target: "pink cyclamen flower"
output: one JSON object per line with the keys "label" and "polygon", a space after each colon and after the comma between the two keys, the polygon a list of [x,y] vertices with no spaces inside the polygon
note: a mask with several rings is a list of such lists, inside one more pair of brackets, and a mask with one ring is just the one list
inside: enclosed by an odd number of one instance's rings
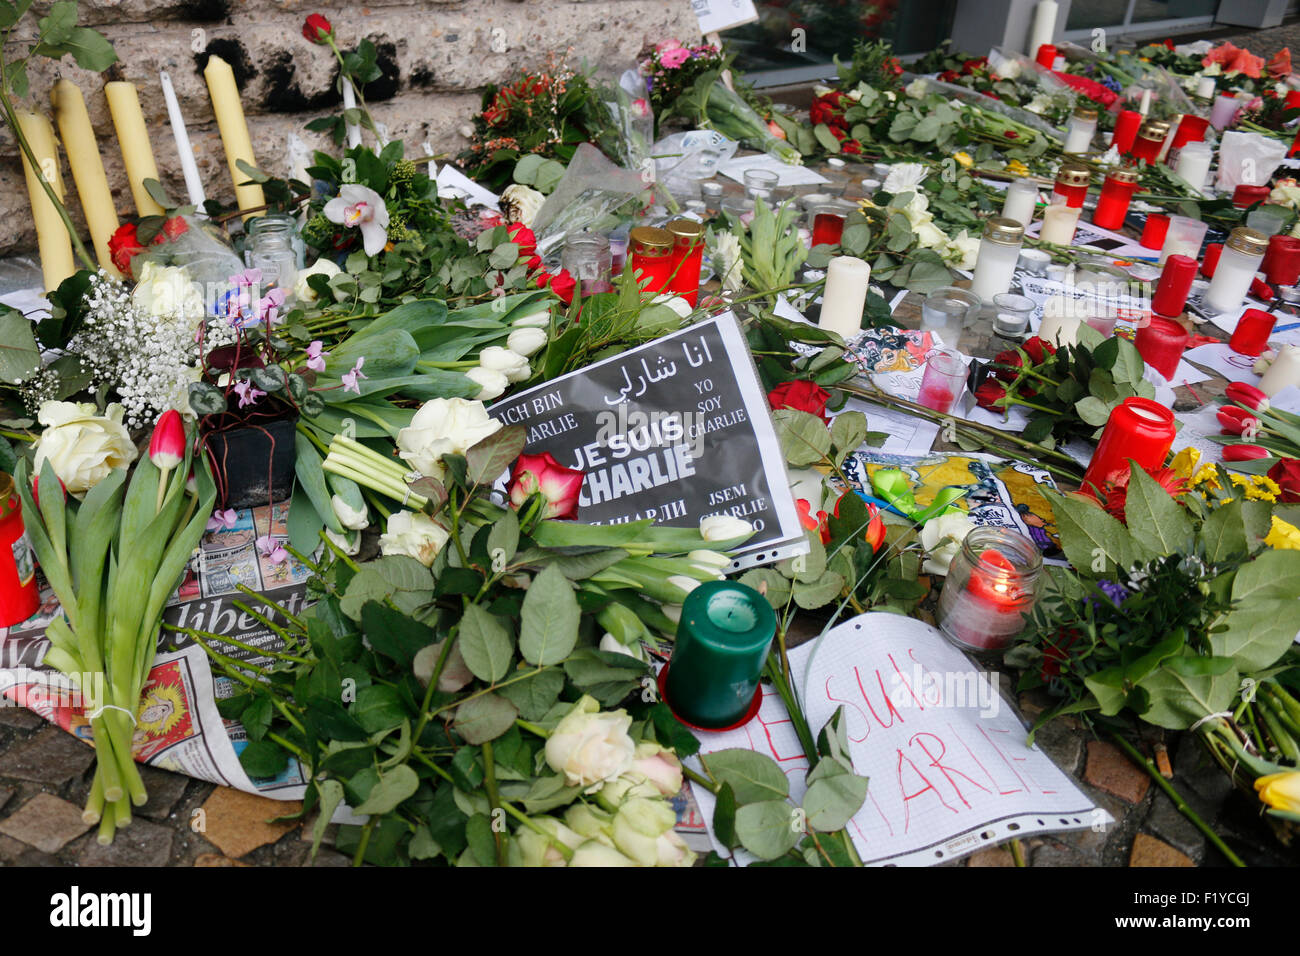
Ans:
{"label": "pink cyclamen flower", "polygon": [[307,356],[306,367],[317,372],[324,372],[326,365],[325,358],[330,354],[323,351],[323,342],[320,340],[313,340],[309,345],[306,351]]}
{"label": "pink cyclamen flower", "polygon": [[238,514],[236,510],[232,509],[223,510],[215,510],[206,525],[206,530],[210,532],[220,530],[233,530],[238,519]]}
{"label": "pink cyclamen flower", "polygon": [[278,316],[279,310],[286,300],[286,294],[284,290],[279,288],[272,288],[267,295],[258,300],[257,311],[259,322],[268,324],[273,326],[282,321]]}
{"label": "pink cyclamen flower", "polygon": [[322,210],[328,221],[361,230],[364,249],[368,256],[374,256],[384,249],[387,242],[387,227],[389,223],[389,214],[383,198],[374,190],[358,184],[345,184],[340,189],[339,196],[326,203]]}
{"label": "pink cyclamen flower", "polygon": [[269,559],[272,563],[277,565],[283,563],[289,556],[278,539],[270,535],[262,535],[256,539],[256,544],[261,555]]}
{"label": "pink cyclamen flower", "polygon": [[248,405],[253,404],[260,398],[265,396],[265,392],[258,389],[249,380],[241,380],[234,385],[234,391],[239,397],[239,407],[242,408]]}
{"label": "pink cyclamen flower", "polygon": [[364,356],[361,356],[352,370],[342,375],[341,377],[345,391],[353,391],[360,396],[361,392],[358,380],[369,378],[360,372],[365,360]]}

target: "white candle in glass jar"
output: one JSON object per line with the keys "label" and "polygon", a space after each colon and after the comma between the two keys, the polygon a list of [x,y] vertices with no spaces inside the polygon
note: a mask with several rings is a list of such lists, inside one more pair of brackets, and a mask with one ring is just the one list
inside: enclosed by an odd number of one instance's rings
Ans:
{"label": "white candle in glass jar", "polygon": [[1086,153],[1090,150],[1093,136],[1097,127],[1097,114],[1095,110],[1081,108],[1075,110],[1068,123],[1066,138],[1063,148],[1063,153],[1070,154],[1079,154]]}
{"label": "white candle in glass jar", "polygon": [[1002,214],[1002,218],[1014,220],[1027,227],[1032,221],[1039,193],[1038,187],[1033,181],[1026,179],[1019,179],[1010,183],[1006,192]]}
{"label": "white candle in glass jar", "polygon": [[1077,344],[1078,329],[1083,320],[1073,301],[1057,294],[1044,303],[1042,320],[1037,336],[1042,340],[1053,343],[1059,347]]}
{"label": "white candle in glass jar", "polygon": [[988,221],[981,239],[970,291],[985,302],[991,302],[993,296],[1010,290],[1023,239],[1024,227],[1014,219],[996,218]]}
{"label": "white candle in glass jar", "polygon": [[1062,203],[1053,203],[1044,211],[1043,222],[1040,232],[1040,239],[1062,245],[1070,245],[1073,240],[1082,209],[1069,207]]}
{"label": "white candle in glass jar", "polygon": [[1203,304],[1209,311],[1220,314],[1231,313],[1241,308],[1252,281],[1257,273],[1268,243],[1268,237],[1259,231],[1243,227],[1233,229],[1224,247],[1209,286],[1203,298]]}
{"label": "white candle in glass jar", "polygon": [[1213,148],[1206,142],[1187,142],[1178,150],[1178,159],[1175,171],[1177,175],[1198,191],[1203,192],[1213,157]]}
{"label": "white candle in glass jar", "polygon": [[1214,94],[1216,86],[1215,78],[1211,76],[1203,76],[1198,78],[1196,89],[1196,96],[1201,99],[1210,99]]}
{"label": "white candle in glass jar", "polygon": [[1270,398],[1287,386],[1300,386],[1300,347],[1293,345],[1285,345],[1280,349],[1276,358],[1262,377],[1259,386],[1260,390]]}
{"label": "white candle in glass jar", "polygon": [[861,331],[861,321],[868,289],[871,270],[869,264],[857,257],[842,256],[831,259],[828,266],[821,310],[818,324],[820,328],[837,333],[847,341]]}

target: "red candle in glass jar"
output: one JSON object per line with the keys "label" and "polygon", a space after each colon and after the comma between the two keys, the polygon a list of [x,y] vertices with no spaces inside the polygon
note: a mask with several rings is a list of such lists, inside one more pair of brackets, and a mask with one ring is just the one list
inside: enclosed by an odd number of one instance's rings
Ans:
{"label": "red candle in glass jar", "polygon": [[1200,270],[1203,276],[1207,278],[1212,278],[1216,269],[1223,250],[1223,243],[1213,243],[1206,246]]}
{"label": "red candle in glass jar", "polygon": [[1138,187],[1138,172],[1130,168],[1120,168],[1109,173],[1104,181],[1093,217],[1093,224],[1103,229],[1116,230],[1122,227],[1133,195]]}
{"label": "red candle in glass jar", "polygon": [[1189,256],[1179,254],[1171,256],[1167,259],[1152,298],[1152,311],[1159,316],[1175,317],[1182,314],[1197,270],[1197,262]]}
{"label": "red candle in glass jar", "polygon": [[839,245],[841,241],[844,227],[846,222],[846,216],[831,207],[813,207],[813,223],[811,235],[811,242],[813,246],[824,244],[831,245]]}
{"label": "red candle in glass jar", "polygon": [[1250,308],[1244,311],[1228,343],[1231,349],[1240,354],[1256,357],[1264,352],[1275,324],[1276,315],[1259,309]]}
{"label": "red candle in glass jar", "polygon": [[1156,315],[1149,324],[1138,328],[1135,337],[1135,344],[1145,363],[1155,369],[1167,380],[1172,380],[1190,337],[1188,330],[1178,322]]}
{"label": "red candle in glass jar", "polygon": [[641,275],[635,276],[645,292],[660,293],[666,287],[673,270],[672,254],[674,246],[674,236],[662,228],[640,226],[630,230],[629,243],[631,251],[631,269]]}
{"label": "red candle in glass jar", "polygon": [[1300,238],[1283,234],[1277,234],[1270,237],[1268,246],[1260,268],[1269,283],[1276,285],[1289,286],[1295,285],[1300,278]]}
{"label": "red candle in glass jar", "polygon": [[1295,90],[1291,90],[1286,93],[1284,101],[1284,108],[1289,109],[1293,109],[1300,108],[1300,91]]}
{"label": "red candle in glass jar", "polygon": [[1270,187],[1266,185],[1260,185],[1240,184],[1235,189],[1231,200],[1235,208],[1246,208],[1256,203],[1261,202],[1267,199],[1271,191]]}
{"label": "red candle in glass jar", "polygon": [[1150,164],[1156,164],[1168,133],[1167,124],[1159,123],[1147,123],[1142,126],[1130,150],[1130,155],[1137,160],[1142,160]]}
{"label": "red candle in glass jar", "polygon": [[680,219],[669,222],[665,228],[674,237],[674,245],[670,260],[670,277],[668,290],[682,296],[693,308],[697,304],[704,247],[704,226],[690,219]]}
{"label": "red candle in glass jar", "polygon": [[1162,248],[1168,231],[1170,220],[1168,215],[1152,213],[1147,216],[1140,242],[1143,247],[1158,250]]}
{"label": "red candle in glass jar", "polygon": [[1163,465],[1176,433],[1174,417],[1171,410],[1150,399],[1131,397],[1112,410],[1084,477],[1081,491],[1096,498],[1107,481],[1117,472],[1128,472],[1130,458],[1147,471],[1153,470]]}
{"label": "red candle in glass jar", "polygon": [[1133,110],[1122,110],[1117,116],[1111,144],[1123,155],[1130,152],[1143,121],[1142,115],[1138,112]]}
{"label": "red candle in glass jar", "polygon": [[1055,180],[1054,195],[1059,196],[1068,208],[1082,208],[1091,178],[1091,170],[1087,166],[1072,162],[1065,162],[1059,169]]}
{"label": "red candle in glass jar", "polygon": [[1203,141],[1209,125],[1209,119],[1188,113],[1183,115],[1176,130],[1170,147],[1170,151],[1178,149],[1186,143]]}
{"label": "red candle in glass jar", "polygon": [[16,492],[12,477],[0,471],[0,627],[8,627],[25,621],[36,613],[40,604],[39,592],[36,584],[34,559],[25,531],[21,502]]}
{"label": "red candle in glass jar", "polygon": [[1036,53],[1036,62],[1046,69],[1050,70],[1053,68],[1058,51],[1056,45],[1044,43],[1040,45]]}

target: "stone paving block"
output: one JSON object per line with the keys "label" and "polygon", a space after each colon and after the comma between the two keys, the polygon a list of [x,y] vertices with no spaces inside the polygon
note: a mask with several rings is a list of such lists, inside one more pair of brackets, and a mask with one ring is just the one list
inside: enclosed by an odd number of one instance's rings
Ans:
{"label": "stone paving block", "polygon": [[967,863],[968,867],[1015,867],[1014,859],[1010,851],[1004,847],[993,847],[976,852],[969,857]]}
{"label": "stone paving block", "polygon": [[1139,833],[1135,838],[1129,862],[1129,867],[1195,867],[1194,861],[1187,856],[1163,841],[1146,833]]}
{"label": "stone paving block", "polygon": [[1151,782],[1145,771],[1132,762],[1124,752],[1108,742],[1092,740],[1087,743],[1087,755],[1085,778],[1087,782],[1130,803],[1137,804],[1145,797]]}
{"label": "stone paving block", "polygon": [[78,865],[98,867],[159,867],[165,865],[170,857],[174,834],[169,828],[134,817],[128,826],[117,831],[111,844],[102,847],[97,840],[90,841],[78,857]]}
{"label": "stone paving block", "polygon": [[1084,749],[1084,739],[1078,723],[1067,718],[1056,718],[1040,728],[1035,737],[1035,742],[1062,771],[1072,777],[1076,775]]}
{"label": "stone paving block", "polygon": [[313,861],[309,859],[301,865],[307,867],[352,867],[352,861],[350,857],[333,850],[322,848]]}
{"label": "stone paving block", "polygon": [[192,866],[199,867],[243,867],[247,868],[251,865],[214,853],[204,853],[195,858]]}
{"label": "stone paving block", "polygon": [[50,794],[41,793],[29,800],[0,823],[0,832],[48,854],[56,853],[72,840],[89,830],[92,826],[83,821],[81,808]]}
{"label": "stone paving block", "polygon": [[0,809],[1,811],[12,796],[15,791],[11,788],[0,787]]}
{"label": "stone paving block", "polygon": [[45,720],[35,713],[23,707],[19,707],[6,700],[0,703],[0,724],[21,730],[33,730],[45,724]]}
{"label": "stone paving block", "polygon": [[1162,791],[1155,795],[1151,810],[1145,822],[1145,827],[1154,834],[1195,860],[1201,859],[1207,841],[1205,837],[1195,825],[1177,808],[1172,800]]}
{"label": "stone paving block", "polygon": [[1053,843],[1048,843],[1038,848],[1032,855],[1030,865],[1036,867],[1097,867],[1101,865],[1099,860],[1093,855],[1084,853],[1072,847]]}
{"label": "stone paving block", "polygon": [[275,842],[298,825],[292,822],[268,824],[269,819],[293,813],[301,809],[300,802],[277,801],[225,787],[218,787],[203,805],[203,828],[199,832],[206,840],[220,849],[226,856],[237,859],[260,847]]}
{"label": "stone paving block", "polygon": [[169,815],[182,796],[191,779],[183,774],[170,772],[151,767],[141,766],[140,771],[148,797],[147,803],[133,812],[141,816],[155,820],[163,820]]}
{"label": "stone paving block", "polygon": [[4,835],[0,833],[0,863],[11,863],[15,861],[23,854],[29,851],[30,847],[20,841]]}
{"label": "stone paving block", "polygon": [[39,732],[29,740],[9,748],[4,754],[0,754],[0,777],[11,777],[59,787],[85,772],[95,760],[93,749],[57,727],[49,726]]}

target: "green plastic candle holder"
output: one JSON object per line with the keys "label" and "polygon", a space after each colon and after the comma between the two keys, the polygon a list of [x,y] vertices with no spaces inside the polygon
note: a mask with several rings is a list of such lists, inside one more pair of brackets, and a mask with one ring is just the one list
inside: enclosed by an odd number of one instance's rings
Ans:
{"label": "green plastic candle holder", "polygon": [[759,681],[776,629],[776,616],[766,599],[753,588],[730,581],[710,581],[697,586],[684,601],[671,661],[662,674],[663,697],[680,721],[704,730],[726,730],[745,722],[757,712],[760,695]]}

